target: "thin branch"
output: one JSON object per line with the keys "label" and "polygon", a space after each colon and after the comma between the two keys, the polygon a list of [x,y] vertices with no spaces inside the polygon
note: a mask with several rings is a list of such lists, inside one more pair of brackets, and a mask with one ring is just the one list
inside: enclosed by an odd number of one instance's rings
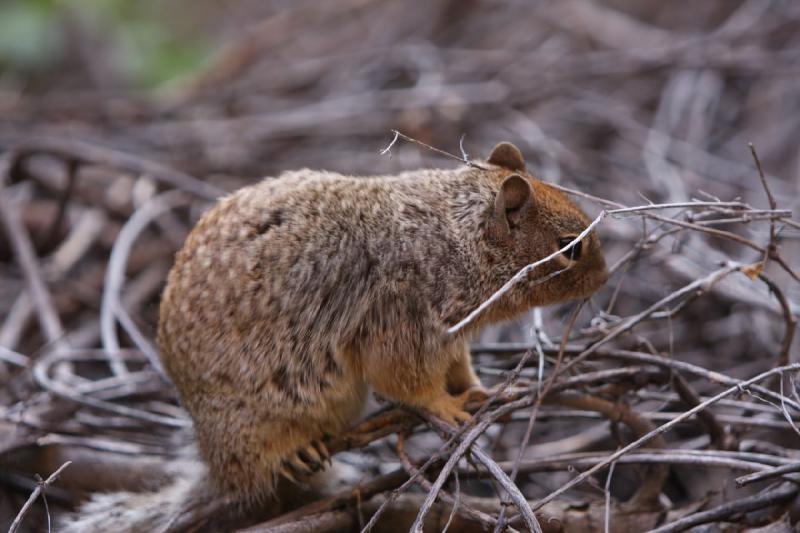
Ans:
{"label": "thin branch", "polygon": [[695,513],[650,531],[649,533],[674,533],[686,530],[699,525],[730,518],[736,515],[787,502],[795,498],[800,488],[795,483],[787,483],[780,488],[725,503],[709,510]]}
{"label": "thin branch", "polygon": [[19,160],[38,153],[47,153],[56,155],[71,161],[77,161],[116,168],[137,174],[142,174],[151,176],[155,179],[189,193],[208,200],[215,200],[227,192],[191,176],[162,164],[119,151],[75,140],[68,140],[51,137],[38,137],[25,140],[17,144],[12,150],[15,164]]}
{"label": "thin branch", "polygon": [[8,533],[16,533],[20,526],[24,518],[30,510],[33,504],[40,495],[43,495],[49,486],[54,483],[65,469],[73,463],[68,461],[63,464],[45,480],[38,483],[35,489],[31,494],[11,524]]}
{"label": "thin branch", "polygon": [[[398,139],[398,137],[423,147],[429,150],[444,156],[461,162],[468,166],[484,170],[488,170],[487,168],[469,159],[463,151],[463,143],[462,146],[462,152],[463,156],[459,156],[427,144],[404,134],[394,129],[390,130],[394,135],[394,137],[388,146],[379,152],[382,155],[387,154]],[[463,136],[461,140],[463,141]]]}
{"label": "thin branch", "polygon": [[[777,209],[777,203],[770,189],[766,178],[764,174],[760,159],[756,151],[755,147],[752,143],[748,143],[750,151],[756,165],[760,181],[764,189],[771,209]],[[764,253],[764,258],[762,262],[762,270],[766,268],[768,260],[777,253],[775,220],[771,218],[769,230],[769,240]]]}
{"label": "thin branch", "polygon": [[[129,372],[123,361],[118,356],[120,345],[116,330],[115,317],[121,306],[121,293],[125,279],[125,272],[128,258],[138,236],[155,218],[162,214],[189,202],[189,198],[181,191],[173,190],[154,197],[145,202],[135,211],[122,228],[112,248],[107,267],[100,313],[101,334],[104,348],[109,355],[110,365],[116,375],[124,375]],[[149,344],[143,351],[153,367],[162,377],[166,376],[157,354],[152,353]]]}
{"label": "thin branch", "polygon": [[[449,457],[432,487],[412,526],[411,531],[420,531],[425,516],[435,501],[439,491],[463,455],[469,450],[476,459],[484,464],[509,493],[514,504],[523,506],[518,508],[527,525],[531,530],[540,532],[541,530],[533,514],[529,510],[527,501],[522,496],[519,490],[486,453],[473,444],[486,430],[493,419],[487,417],[465,434],[458,446]],[[453,430],[446,424],[424,414],[428,422],[441,431],[447,434],[452,434]]]}
{"label": "thin branch", "polygon": [[5,227],[8,238],[24,276],[44,335],[48,342],[57,346],[63,346],[64,329],[43,276],[34,247],[26,230],[19,218],[14,207],[9,203],[5,188],[11,166],[11,160],[7,157],[0,158],[0,219]]}
{"label": "thin branch", "polygon": [[[66,385],[50,377],[49,371],[56,363],[66,360],[74,361],[79,360],[108,360],[108,353],[101,351],[83,350],[85,351],[58,351],[49,353],[39,358],[34,367],[33,372],[35,379],[40,386],[57,396],[70,400],[79,404],[135,419],[153,424],[182,428],[192,426],[188,418],[179,418],[153,413],[125,405],[121,405],[78,393]],[[121,351],[117,354],[123,358],[127,355],[125,351]]]}
{"label": "thin branch", "polygon": [[454,471],[455,497],[452,510],[445,525],[441,533],[446,533],[450,527],[454,519],[459,508],[461,496],[460,483],[458,471]]}
{"label": "thin branch", "polygon": [[610,489],[616,462],[611,463],[604,488],[605,498],[604,533],[611,533],[610,523],[611,525],[611,502],[612,498]]}
{"label": "thin branch", "polygon": [[[583,300],[576,306],[571,315],[566,327],[563,332],[558,354],[554,368],[550,376],[542,388],[541,385],[536,391],[536,401],[531,411],[526,429],[521,442],[519,448],[510,477],[511,481],[515,483],[518,473],[519,465],[529,444],[538,412],[544,399],[550,391],[556,378],[558,377],[565,350],[569,336],[587,300]],[[507,506],[503,505],[497,523],[494,529],[495,533],[499,533],[506,523],[504,523]],[[542,352],[541,343],[537,341],[536,345],[538,350]],[[506,494],[501,495],[501,501],[505,502]],[[541,380],[541,368],[539,374]]]}
{"label": "thin branch", "polygon": [[506,294],[516,285],[524,280],[528,274],[538,267],[565,253],[590,233],[607,215],[607,211],[602,211],[581,233],[566,245],[546,257],[524,267],[491,296],[472,311],[463,319],[446,331],[449,335],[454,336],[458,334],[463,330],[475,324],[483,312],[484,312]]}
{"label": "thin branch", "polygon": [[770,291],[777,299],[781,308],[785,324],[785,328],[780,350],[776,360],[776,365],[784,365],[789,363],[789,357],[794,337],[797,323],[788,300],[778,285],[762,271],[759,273],[759,277],[768,287]]}
{"label": "thin branch", "polygon": [[737,386],[731,387],[689,410],[638,439],[611,455],[605,460],[579,475],[555,491],[538,501],[534,507],[534,511],[540,508],[560,495],[586,480],[595,473],[603,469],[627,453],[640,447],[669,430],[680,422],[692,416],[726,397],[743,390],[747,387],[773,375],[800,370],[800,363],[796,363],[769,370],[743,382]]}
{"label": "thin branch", "polygon": [[290,523],[301,518],[351,506],[358,500],[365,501],[377,494],[393,489],[404,482],[408,482],[408,476],[403,469],[397,469],[387,474],[380,476],[355,487],[345,489],[329,497],[310,503],[263,523],[241,531],[240,533],[266,531],[281,525]]}
{"label": "thin branch", "polygon": [[379,151],[379,155],[384,155],[388,154],[391,159],[391,148],[395,145],[399,138],[400,133],[395,130],[392,130],[394,134],[393,138],[387,146],[383,149]]}
{"label": "thin branch", "polygon": [[786,474],[800,472],[800,463],[791,463],[782,465],[772,468],[767,469],[747,475],[736,478],[735,483],[740,487],[756,482],[765,480],[773,477],[782,476]]}
{"label": "thin branch", "polygon": [[27,367],[30,362],[30,358],[13,350],[7,348],[3,346],[0,346],[0,361],[15,365],[21,367]]}
{"label": "thin branch", "polygon": [[[707,409],[698,413],[698,417],[706,427],[708,431],[714,446],[720,449],[736,449],[736,443],[729,443],[725,441],[726,432],[712,412]],[[692,407],[699,405],[702,401],[700,397],[682,375],[677,371],[672,374],[672,383],[673,387],[682,400]]]}
{"label": "thin branch", "polygon": [[[469,505],[465,505],[461,511],[459,508],[459,484],[457,470],[453,473],[456,484],[456,493],[455,498],[441,488],[437,489],[438,497],[447,503],[453,506],[450,522],[457,511],[464,513],[484,524],[486,526],[492,526],[498,522],[495,518],[483,512],[473,509]],[[410,478],[414,478],[424,491],[430,494],[435,490],[431,483],[423,476],[418,474],[418,470],[412,463],[405,450],[405,439],[404,434],[400,433],[397,440],[396,450],[405,470],[408,474]],[[415,530],[413,524],[411,530]]]}
{"label": "thin branch", "polygon": [[586,359],[604,345],[628,331],[659,309],[668,305],[686,296],[698,296],[702,293],[707,291],[716,283],[729,274],[741,270],[742,265],[735,265],[726,266],[690,283],[655,303],[639,313],[626,319],[601,339],[582,352],[565,366],[564,371],[569,370]]}

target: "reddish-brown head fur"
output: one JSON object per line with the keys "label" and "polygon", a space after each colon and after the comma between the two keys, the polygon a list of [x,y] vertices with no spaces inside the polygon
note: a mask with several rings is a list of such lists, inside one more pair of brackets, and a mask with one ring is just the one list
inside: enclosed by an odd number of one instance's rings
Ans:
{"label": "reddish-brown head fur", "polygon": [[[535,262],[562,248],[581,233],[590,223],[588,217],[561,191],[538,180],[527,171],[521,152],[512,144],[503,142],[495,147],[486,162],[498,167],[497,179],[501,180],[489,228],[489,234],[494,245],[502,249],[518,269]],[[608,276],[598,237],[593,231],[570,250],[536,269],[531,275],[529,301],[533,305],[543,305],[588,296],[603,284]]]}

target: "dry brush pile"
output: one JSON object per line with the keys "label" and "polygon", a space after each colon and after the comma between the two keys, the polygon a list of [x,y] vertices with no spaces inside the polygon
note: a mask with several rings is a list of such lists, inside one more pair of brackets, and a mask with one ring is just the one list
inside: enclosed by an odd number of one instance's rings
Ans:
{"label": "dry brush pile", "polygon": [[[409,530],[680,531],[707,523],[708,531],[745,530],[771,525],[770,531],[790,531],[799,490],[800,390],[795,332],[800,294],[797,207],[800,121],[800,10],[792,1],[595,3],[572,0],[557,3],[427,2],[300,2],[252,9],[262,18],[228,40],[212,64],[189,83],[167,94],[145,96],[93,86],[73,72],[64,83],[0,98],[0,452],[0,525],[19,518],[23,528],[39,529],[94,491],[151,489],[167,479],[190,437],[189,421],[158,369],[154,335],[159,295],[175,251],[201,212],[219,195],[261,176],[303,166],[363,174],[456,164],[484,155],[497,140],[518,144],[542,178],[572,192],[596,222],[612,273],[608,285],[589,301],[538,311],[523,320],[485,332],[472,347],[483,381],[499,386],[491,400],[473,407],[473,421],[456,430],[428,417],[377,401],[363,422],[327,446],[361,475],[339,493],[243,526],[255,531]],[[177,516],[171,529],[212,528],[233,511],[223,497]]]}

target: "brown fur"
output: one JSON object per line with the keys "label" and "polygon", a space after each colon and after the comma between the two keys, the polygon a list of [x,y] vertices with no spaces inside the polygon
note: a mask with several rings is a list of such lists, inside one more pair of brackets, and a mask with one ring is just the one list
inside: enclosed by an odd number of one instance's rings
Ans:
{"label": "brown fur", "polygon": [[[484,170],[470,166],[455,170],[420,170],[395,176],[355,177],[308,170],[293,171],[239,190],[221,201],[200,220],[177,255],[160,308],[159,340],[164,364],[195,424],[200,450],[217,485],[247,501],[269,495],[285,462],[316,455],[315,442],[346,429],[361,412],[369,384],[380,394],[395,401],[427,409],[449,421],[463,419],[464,393],[481,387],[471,365],[465,333],[449,338],[445,331],[469,313],[523,267],[559,249],[558,238],[574,237],[588,225],[588,219],[564,194],[526,174],[520,151],[506,142],[497,146]],[[516,316],[532,307],[588,296],[606,280],[606,268],[596,235],[584,239],[581,259],[574,261],[562,257],[541,267],[489,310],[473,328]],[[566,267],[564,272],[543,283],[540,278]]]}

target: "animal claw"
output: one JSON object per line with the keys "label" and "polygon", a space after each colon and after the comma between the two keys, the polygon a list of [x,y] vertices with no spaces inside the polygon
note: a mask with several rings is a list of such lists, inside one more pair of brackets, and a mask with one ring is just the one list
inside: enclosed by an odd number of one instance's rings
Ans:
{"label": "animal claw", "polygon": [[291,482],[295,484],[300,484],[300,483],[291,471],[285,466],[279,470],[279,475],[285,478]]}
{"label": "animal claw", "polygon": [[330,453],[326,446],[319,440],[314,440],[306,446],[298,449],[290,456],[283,461],[279,474],[296,484],[300,483],[299,479],[306,478],[323,469],[326,463],[331,463],[331,458]]}
{"label": "animal claw", "polygon": [[332,461],[330,452],[327,447],[322,440],[316,440],[311,442],[311,446],[313,446],[319,454],[323,462],[329,463],[330,465]]}

